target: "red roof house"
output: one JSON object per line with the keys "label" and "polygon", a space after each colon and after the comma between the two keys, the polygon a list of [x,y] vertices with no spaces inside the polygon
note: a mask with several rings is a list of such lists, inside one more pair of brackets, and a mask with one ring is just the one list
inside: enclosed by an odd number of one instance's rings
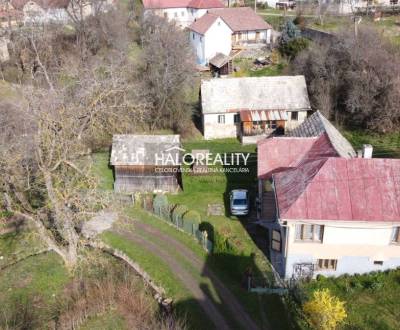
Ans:
{"label": "red roof house", "polygon": [[191,8],[200,9],[219,8],[223,8],[224,6],[222,2],[218,0],[143,0],[143,4],[145,9],[156,9],[179,8]]}

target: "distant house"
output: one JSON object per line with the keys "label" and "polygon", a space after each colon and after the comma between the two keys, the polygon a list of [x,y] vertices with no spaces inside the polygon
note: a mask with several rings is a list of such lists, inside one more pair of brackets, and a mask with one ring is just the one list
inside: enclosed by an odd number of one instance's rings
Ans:
{"label": "distant house", "polygon": [[[259,196],[262,206],[260,221],[269,231],[271,262],[281,276],[287,279],[293,278],[314,277],[319,274],[330,276],[368,272],[400,267],[400,193],[399,188],[400,159],[371,159],[372,146],[364,146],[363,156],[358,157],[348,141],[317,111],[288,136],[269,138],[258,142],[258,162]],[[266,188],[268,180],[272,183],[272,192]]]}
{"label": "distant house", "polygon": [[0,8],[0,19],[3,27],[7,27],[9,24],[13,26],[17,25],[20,22],[24,24],[29,24],[66,23],[71,20],[69,13],[74,13],[79,16],[81,14],[83,19],[97,12],[109,10],[114,4],[114,0],[106,0],[98,1],[94,3],[88,2],[75,3],[70,0],[11,0],[7,7]]}
{"label": "distant house", "polygon": [[170,21],[175,21],[178,26],[182,28],[188,27],[192,23],[206,13],[208,9],[217,8],[223,8],[224,4],[219,0],[143,0],[143,4],[145,13],[152,13],[159,16],[164,17]]}
{"label": "distant house", "polygon": [[197,62],[202,65],[208,64],[212,58],[218,54],[229,56],[233,47],[253,43],[260,43],[269,44],[271,40],[272,27],[267,23],[249,7],[238,7],[236,8],[224,8],[208,10],[206,14],[192,23],[189,27],[190,33],[190,39],[196,54]]}
{"label": "distant house", "polygon": [[304,76],[275,76],[277,77],[234,78],[203,80],[201,84],[201,97],[204,139],[211,139],[231,137],[238,137],[244,143],[253,143],[268,136],[276,134],[282,134],[286,131],[294,129],[304,121],[311,109]]}
{"label": "distant house", "polygon": [[114,168],[115,180],[113,189],[117,192],[133,192],[138,191],[161,192],[175,192],[179,190],[180,177],[179,173],[180,139],[180,135],[114,135],[113,139],[110,163]]}

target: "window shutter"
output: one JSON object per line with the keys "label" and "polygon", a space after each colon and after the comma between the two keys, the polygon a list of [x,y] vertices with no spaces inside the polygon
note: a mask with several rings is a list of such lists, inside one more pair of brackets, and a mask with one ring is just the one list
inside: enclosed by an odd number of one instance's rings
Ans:
{"label": "window shutter", "polygon": [[297,240],[301,240],[302,238],[302,225],[298,225],[300,224],[296,225],[295,230],[295,239]]}

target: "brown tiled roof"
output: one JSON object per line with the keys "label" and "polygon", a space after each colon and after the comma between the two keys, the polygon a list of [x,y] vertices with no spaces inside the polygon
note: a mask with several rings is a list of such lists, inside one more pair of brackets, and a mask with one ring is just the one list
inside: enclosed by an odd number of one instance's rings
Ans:
{"label": "brown tiled roof", "polygon": [[189,29],[198,33],[202,35],[204,35],[206,32],[217,19],[219,17],[211,14],[206,14],[194,22],[189,26]]}
{"label": "brown tiled roof", "polygon": [[263,30],[272,29],[272,26],[263,20],[263,18],[256,14],[252,8],[248,7],[242,7],[236,8],[231,8],[209,9],[208,13],[213,15],[220,16],[226,23],[234,32],[242,31]]}
{"label": "brown tiled roof", "polygon": [[221,18],[229,27],[233,32],[246,31],[263,30],[272,29],[272,27],[267,23],[250,8],[248,7],[240,7],[238,8],[217,8],[208,10],[206,14],[201,17],[189,26],[189,30],[190,29],[198,33],[203,34],[208,30],[215,21],[217,17],[221,17]]}

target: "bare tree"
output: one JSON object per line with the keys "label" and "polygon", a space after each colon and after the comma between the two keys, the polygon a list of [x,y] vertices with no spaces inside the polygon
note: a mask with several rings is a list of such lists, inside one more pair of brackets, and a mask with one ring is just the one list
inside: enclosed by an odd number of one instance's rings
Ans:
{"label": "bare tree", "polygon": [[332,42],[324,45],[315,45],[298,57],[293,64],[293,70],[306,76],[313,106],[321,109],[332,118],[348,125],[369,128],[381,132],[397,129],[400,123],[400,63],[397,51],[373,28],[365,27],[359,29],[357,38],[352,31],[341,31]]}
{"label": "bare tree", "polygon": [[153,15],[147,15],[142,24],[142,28],[141,41],[143,50],[142,55],[143,69],[141,73],[141,78],[144,85],[143,89],[147,91],[149,100],[151,100],[153,106],[151,116],[150,128],[153,130],[158,127],[170,127],[179,130],[181,124],[185,125],[185,120],[190,119],[192,113],[188,103],[188,95],[193,92],[193,86],[195,71],[195,61],[193,52],[187,34],[163,18]]}
{"label": "bare tree", "polygon": [[[0,189],[3,201],[7,209],[26,219],[35,225],[44,242],[62,257],[68,267],[73,268],[77,261],[80,241],[79,224],[100,207],[105,207],[108,202],[107,197],[97,191],[96,179],[91,175],[89,154],[91,146],[95,146],[105,133],[108,139],[115,133],[132,133],[143,119],[146,106],[135,83],[127,79],[126,69],[129,65],[124,56],[120,58],[113,56],[113,61],[98,63],[87,63],[87,67],[78,67],[74,70],[67,70],[73,83],[65,85],[64,81],[57,80],[66,68],[60,67],[56,74],[48,74],[49,84],[34,81],[32,86],[15,87],[17,96],[10,101],[3,100],[0,104],[0,120],[2,127],[0,135],[0,168],[3,174],[0,179]],[[38,49],[37,57],[41,58],[43,54]]]}

